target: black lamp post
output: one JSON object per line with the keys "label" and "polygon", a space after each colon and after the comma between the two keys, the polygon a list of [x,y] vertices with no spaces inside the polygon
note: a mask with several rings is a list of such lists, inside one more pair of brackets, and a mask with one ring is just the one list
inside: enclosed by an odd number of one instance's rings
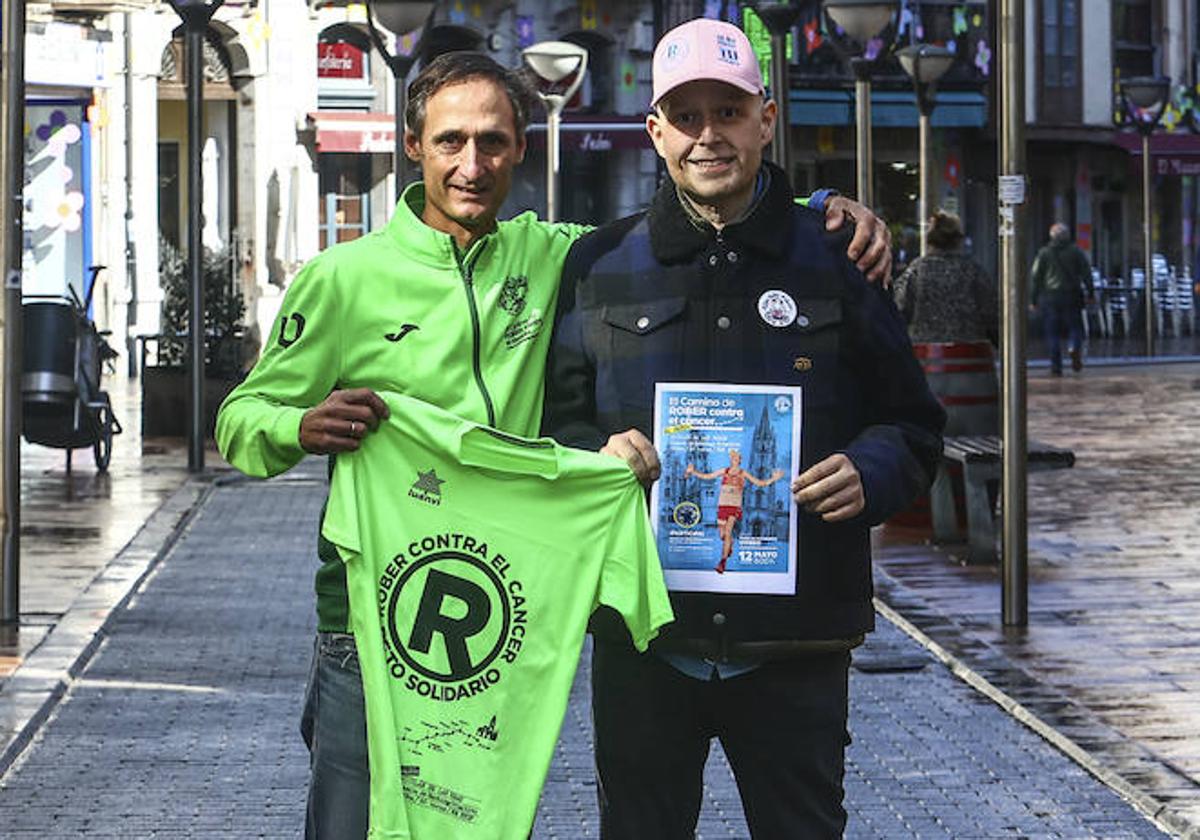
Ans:
{"label": "black lamp post", "polygon": [[789,117],[788,113],[790,86],[786,51],[787,35],[795,24],[802,10],[790,0],[762,0],[751,4],[771,35],[771,55],[769,85],[777,107],[777,114],[771,150],[773,162],[782,169],[790,180],[792,176],[789,137]]}
{"label": "black lamp post", "polygon": [[1144,296],[1146,353],[1147,357],[1153,356],[1154,309],[1151,207],[1151,180],[1150,137],[1158,126],[1170,97],[1170,80],[1164,77],[1134,77],[1120,81],[1120,90],[1125,111],[1142,137],[1143,215],[1143,233],[1145,288]]}
{"label": "black lamp post", "polygon": [[823,7],[826,14],[851,40],[861,47],[862,52],[852,57],[850,62],[855,76],[856,116],[857,199],[869,208],[874,208],[872,171],[873,155],[871,136],[871,94],[870,73],[879,55],[868,56],[865,49],[871,40],[881,36],[894,20],[899,7],[897,0],[823,0]]}
{"label": "black lamp post", "polygon": [[210,20],[225,0],[170,0],[172,7],[183,21],[185,36],[185,61],[188,149],[188,241],[187,252],[190,290],[189,325],[190,393],[188,435],[188,470],[198,472],[204,470],[204,391],[205,335],[201,206],[203,193],[201,158],[201,147],[203,139],[203,81],[204,73],[203,42]]}
{"label": "black lamp post", "polygon": [[903,70],[913,79],[919,115],[919,156],[920,160],[919,179],[920,183],[918,209],[921,254],[926,255],[929,224],[932,175],[930,156],[930,131],[931,115],[935,106],[935,83],[949,70],[955,58],[955,54],[945,47],[924,44],[915,44],[896,52]]}
{"label": "black lamp post", "polygon": [[[435,0],[367,0],[370,36],[393,76],[395,92],[395,129],[394,162],[395,194],[398,201],[404,189],[408,167],[404,147],[405,112],[407,107],[407,76],[420,54],[420,44],[436,4]],[[408,55],[401,55],[388,46],[385,32],[392,40],[420,29],[417,41]]]}

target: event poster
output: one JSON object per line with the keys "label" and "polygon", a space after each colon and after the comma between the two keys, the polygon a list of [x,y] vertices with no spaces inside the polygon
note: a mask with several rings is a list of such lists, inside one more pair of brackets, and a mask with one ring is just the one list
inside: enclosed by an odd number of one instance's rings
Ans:
{"label": "event poster", "polygon": [[790,492],[791,479],[799,473],[802,390],[798,387],[680,383],[657,383],[655,396],[654,439],[663,471],[651,494],[651,515],[667,587],[671,590],[792,595],[796,590],[797,511]]}

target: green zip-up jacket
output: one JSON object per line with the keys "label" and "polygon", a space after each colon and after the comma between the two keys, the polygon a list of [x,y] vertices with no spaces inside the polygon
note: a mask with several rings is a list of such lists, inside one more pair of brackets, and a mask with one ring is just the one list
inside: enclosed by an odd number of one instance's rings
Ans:
{"label": "green zip-up jacket", "polygon": [[[300,419],[335,389],[364,388],[397,392],[430,403],[461,417],[525,437],[537,436],[542,413],[544,370],[563,261],[572,242],[590,228],[581,225],[544,223],[531,212],[503,222],[463,253],[450,236],[423,224],[424,186],[418,182],[406,189],[391,221],[384,229],[325,250],[304,267],[289,287],[259,363],[222,404],[215,429],[219,449],[228,462],[248,475],[264,477],[284,472],[306,456],[299,443]],[[332,546],[322,541],[316,583],[319,630],[344,632],[348,626],[345,569]]]}

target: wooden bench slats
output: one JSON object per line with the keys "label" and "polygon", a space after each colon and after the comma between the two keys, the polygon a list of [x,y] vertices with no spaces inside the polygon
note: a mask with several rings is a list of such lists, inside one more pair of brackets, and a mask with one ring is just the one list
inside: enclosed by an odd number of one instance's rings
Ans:
{"label": "wooden bench slats", "polygon": [[[967,517],[968,563],[994,562],[996,558],[994,513],[986,488],[987,482],[1001,477],[1003,446],[998,436],[954,436],[945,438],[943,457],[930,495],[935,541],[954,541],[959,537],[951,478],[945,462],[956,462],[961,465]],[[1027,444],[1026,460],[1028,471],[1041,471],[1073,467],[1076,458],[1072,451],[1029,440]]]}

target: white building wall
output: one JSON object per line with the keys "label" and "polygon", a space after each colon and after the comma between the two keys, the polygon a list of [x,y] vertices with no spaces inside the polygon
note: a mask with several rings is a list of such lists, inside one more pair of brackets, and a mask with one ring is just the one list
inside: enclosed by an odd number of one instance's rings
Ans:
{"label": "white building wall", "polygon": [[[1025,7],[1024,29],[1025,33],[1024,49],[1025,69],[1025,101],[1026,123],[1033,124],[1037,123],[1038,102],[1037,51],[1039,42],[1037,29],[1038,21],[1037,15],[1038,7],[1036,0],[1027,0]],[[996,60],[997,73],[1001,72],[1000,58],[1001,51],[997,43]],[[998,33],[1005,24],[999,15],[998,3],[996,7]],[[996,97],[1001,96],[999,79],[996,86]]]}
{"label": "white building wall", "polygon": [[[301,265],[317,253],[318,187],[315,164],[298,135],[309,112],[317,110],[316,85],[316,22],[304,0],[277,0],[266,6],[270,16],[257,18],[237,27],[256,30],[253,39],[243,36],[261,63],[252,83],[243,89],[239,165],[244,174],[239,192],[243,230],[252,231],[252,242],[245,244],[253,270],[247,281],[247,324],[266,336],[278,312],[284,289]],[[276,225],[272,252],[268,252],[268,224]],[[269,219],[267,206],[278,207],[278,217]]]}
{"label": "white building wall", "polygon": [[1109,0],[1084,0],[1081,12],[1081,73],[1083,104],[1083,122],[1088,125],[1101,126],[1112,126],[1114,98],[1113,89],[1112,13]]}
{"label": "white building wall", "polygon": [[1185,4],[1194,0],[1166,0],[1163,6],[1162,55],[1161,73],[1178,83],[1185,82],[1190,78],[1187,28],[1186,21],[1188,16]]}

